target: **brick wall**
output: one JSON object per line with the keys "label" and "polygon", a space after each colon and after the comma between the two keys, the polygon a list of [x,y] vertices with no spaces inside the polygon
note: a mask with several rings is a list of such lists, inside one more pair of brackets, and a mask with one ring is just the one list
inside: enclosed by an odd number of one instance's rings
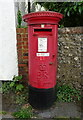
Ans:
{"label": "brick wall", "polygon": [[[74,27],[76,28],[71,27],[69,28],[59,28],[58,41],[58,66],[57,81],[61,83],[62,84],[66,84],[64,83],[72,85],[77,88],[80,88],[81,84],[81,76],[80,78],[81,70],[81,43],[83,36],[83,27]],[[27,28],[17,28],[17,42],[18,58],[18,63],[19,71],[19,75],[22,75],[23,77],[23,81],[27,81],[28,79],[28,39]]]}
{"label": "brick wall", "polygon": [[28,77],[28,37],[27,28],[18,28],[16,29],[17,33],[17,49],[18,57],[18,61],[19,75],[22,75],[23,77],[23,81],[27,81]]}

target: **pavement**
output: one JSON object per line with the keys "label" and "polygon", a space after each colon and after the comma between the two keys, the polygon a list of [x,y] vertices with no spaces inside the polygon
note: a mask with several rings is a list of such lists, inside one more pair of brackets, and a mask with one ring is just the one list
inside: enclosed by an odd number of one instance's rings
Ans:
{"label": "pavement", "polygon": [[37,115],[39,118],[80,118],[81,116],[81,110],[79,106],[78,106],[74,103],[65,103],[59,102],[61,103],[57,102],[56,103],[52,108],[51,108],[47,110],[39,111],[35,111],[38,112]]}
{"label": "pavement", "polygon": [[[54,118],[81,118],[78,120],[82,120],[81,115],[81,110],[80,106],[75,103],[68,103],[64,102],[66,103],[60,102],[56,102],[52,107],[46,110],[36,110],[35,108],[34,113],[37,117],[36,118],[40,119],[51,118],[49,119]],[[12,116],[12,112],[15,111],[15,108],[11,110],[11,108],[7,108],[10,109],[10,111],[5,111],[8,113],[3,115],[1,113],[0,116],[0,120],[8,120],[9,118],[13,118],[10,120],[14,120],[14,117]],[[2,97],[0,93],[0,112],[2,109]],[[12,107],[11,105],[10,107]]]}
{"label": "pavement", "polygon": [[[50,118],[48,119],[55,118],[79,118],[79,120],[83,120],[83,113],[80,111],[82,111],[81,108],[81,104],[77,104],[73,102],[69,103],[65,102],[55,102],[55,104],[50,108],[46,110],[40,110],[34,109],[34,111],[33,111],[36,116],[37,116],[36,119],[39,118],[37,119],[41,119]],[[14,117],[12,115],[13,112],[17,111],[18,105],[16,106],[17,105],[12,105],[11,103],[11,99],[3,101],[5,102],[5,104],[4,102],[2,107],[2,101],[3,103],[2,99],[2,95],[0,92],[0,120],[9,120],[10,117],[12,119],[10,120],[14,120]],[[6,114],[1,114],[1,110],[2,111],[6,111]],[[10,103],[9,105],[7,104]],[[3,107],[3,110],[2,109]]]}

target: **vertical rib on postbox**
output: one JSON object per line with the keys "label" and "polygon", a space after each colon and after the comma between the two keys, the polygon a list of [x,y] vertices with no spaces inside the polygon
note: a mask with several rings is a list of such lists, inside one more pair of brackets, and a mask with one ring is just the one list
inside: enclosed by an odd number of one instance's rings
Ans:
{"label": "vertical rib on postbox", "polygon": [[44,109],[49,107],[52,105],[56,98],[56,83],[57,65],[57,43],[58,27],[58,23],[63,17],[63,15],[59,13],[55,12],[47,11],[43,11],[45,12],[36,12],[27,14],[23,16],[23,20],[28,23],[28,36],[29,60],[29,83],[28,81],[29,87],[29,103],[34,107],[40,109]]}

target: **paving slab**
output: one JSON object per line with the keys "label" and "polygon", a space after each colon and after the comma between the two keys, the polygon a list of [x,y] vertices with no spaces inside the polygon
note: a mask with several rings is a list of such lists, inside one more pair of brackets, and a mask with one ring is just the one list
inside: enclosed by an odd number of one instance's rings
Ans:
{"label": "paving slab", "polygon": [[13,113],[8,113],[4,115],[2,115],[2,118],[14,118],[11,114]]}
{"label": "paving slab", "polygon": [[57,102],[56,103],[52,108],[45,110],[39,110],[41,111],[37,110],[35,112],[39,118],[56,118],[60,117],[61,119],[61,117],[64,118],[80,118],[81,116],[81,111],[79,106],[78,106],[74,103],[65,103],[59,102],[61,103]]}

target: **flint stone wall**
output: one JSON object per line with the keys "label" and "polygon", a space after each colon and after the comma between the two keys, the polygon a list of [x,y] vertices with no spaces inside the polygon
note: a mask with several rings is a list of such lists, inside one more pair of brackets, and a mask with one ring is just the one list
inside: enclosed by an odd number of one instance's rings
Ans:
{"label": "flint stone wall", "polygon": [[[70,27],[68,28],[59,28],[58,31],[58,65],[57,76],[57,80],[60,84],[64,85],[62,84],[67,84],[72,86],[76,88],[81,88],[81,60],[82,62],[81,55],[82,46],[83,32],[83,27]],[[18,57],[18,63],[19,71],[19,75],[22,75],[24,81],[28,81],[28,39],[27,28],[17,28],[17,41]]]}
{"label": "flint stone wall", "polygon": [[59,33],[58,36],[58,72],[57,79],[59,83],[64,84],[68,84],[76,88],[80,88],[82,83],[81,82],[81,59],[82,61],[81,56],[82,58],[81,53],[82,47],[83,31],[83,27],[76,27],[74,28],[71,27],[67,28],[59,28],[58,33]]}

